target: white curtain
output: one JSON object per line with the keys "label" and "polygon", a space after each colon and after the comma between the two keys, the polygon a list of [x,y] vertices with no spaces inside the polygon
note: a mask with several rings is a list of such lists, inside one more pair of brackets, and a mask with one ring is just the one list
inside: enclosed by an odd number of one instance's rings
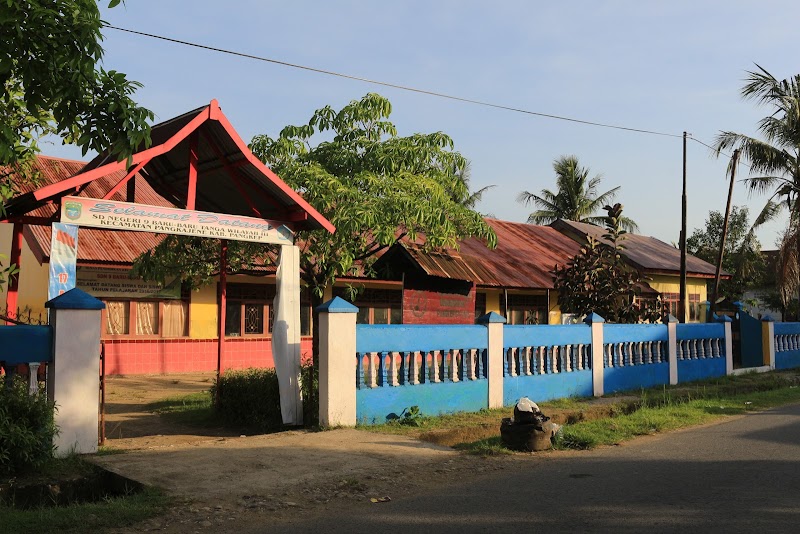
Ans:
{"label": "white curtain", "polygon": [[165,301],[163,307],[163,316],[162,320],[163,332],[163,337],[180,337],[188,335],[188,323],[187,319],[188,315],[188,302],[177,300],[172,301]]}
{"label": "white curtain", "polygon": [[282,245],[280,253],[276,284],[276,296],[273,303],[274,311],[274,319],[272,335],[272,349],[276,372],[278,377],[281,408],[283,424],[300,426],[303,422],[303,412],[301,392],[299,383],[301,374],[300,361],[300,295],[299,272],[299,248],[291,245]]}

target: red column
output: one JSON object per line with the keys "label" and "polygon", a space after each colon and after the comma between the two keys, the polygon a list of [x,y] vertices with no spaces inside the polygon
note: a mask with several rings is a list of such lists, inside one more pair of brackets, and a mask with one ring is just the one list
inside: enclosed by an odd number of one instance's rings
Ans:
{"label": "red column", "polygon": [[[16,318],[16,314],[18,302],[18,292],[19,278],[20,272],[15,275],[9,276],[7,283],[6,310],[7,317]],[[22,232],[23,227],[22,223],[13,223],[13,229],[12,244],[9,262],[14,265],[19,269],[20,265],[23,235]]]}
{"label": "red column", "polygon": [[217,386],[215,390],[216,401],[219,402],[220,389],[219,384],[219,378],[221,371],[222,360],[224,353],[225,326],[226,318],[226,281],[227,259],[228,245],[227,240],[221,240],[220,259],[219,305],[218,313],[219,319],[218,359],[217,360]]}
{"label": "red column", "polygon": [[189,142],[189,158],[188,181],[187,201],[186,210],[195,210],[196,199],[197,169],[198,160],[197,151],[197,134],[195,133],[191,135]]}

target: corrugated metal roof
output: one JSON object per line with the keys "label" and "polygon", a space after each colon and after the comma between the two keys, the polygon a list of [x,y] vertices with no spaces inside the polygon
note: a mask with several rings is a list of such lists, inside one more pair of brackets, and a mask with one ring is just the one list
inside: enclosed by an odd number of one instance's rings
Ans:
{"label": "corrugated metal roof", "polygon": [[[671,245],[652,237],[628,233],[622,243],[624,247],[623,254],[633,265],[642,270],[654,273],[673,273],[678,274],[680,270],[680,250]],[[564,220],[558,220],[550,224],[553,228],[582,241],[589,235],[597,239],[606,242],[601,238],[607,231],[603,228],[586,223]],[[686,254],[687,274],[704,277],[713,277],[715,273],[715,266],[697,257]],[[729,273],[723,271],[722,277],[730,277]]]}
{"label": "corrugated metal roof", "polygon": [[480,239],[470,238],[460,242],[459,250],[449,250],[441,252],[424,252],[422,239],[414,243],[403,240],[402,245],[426,274],[438,277],[472,281],[478,286],[529,289],[553,289],[552,269],[558,264],[562,265],[580,251],[580,246],[573,240],[550,227],[511,222],[487,218],[486,222],[493,228],[497,236],[497,247],[492,251]]}

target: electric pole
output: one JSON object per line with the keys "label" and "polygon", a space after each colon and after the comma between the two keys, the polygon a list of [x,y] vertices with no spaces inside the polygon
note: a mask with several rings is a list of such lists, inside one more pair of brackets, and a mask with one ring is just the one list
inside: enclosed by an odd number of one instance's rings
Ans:
{"label": "electric pole", "polygon": [[686,306],[687,288],[686,248],[687,216],[687,132],[683,131],[683,177],[682,200],[682,214],[680,240],[680,289],[678,311],[679,316],[678,319],[681,324],[687,322]]}

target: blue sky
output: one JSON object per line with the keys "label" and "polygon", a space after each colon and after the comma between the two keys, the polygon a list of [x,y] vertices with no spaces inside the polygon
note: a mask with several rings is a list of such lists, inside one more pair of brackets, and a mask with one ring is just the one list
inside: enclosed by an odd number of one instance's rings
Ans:
{"label": "blue sky", "polygon": [[[103,18],[113,25],[338,72],[544,113],[676,134],[686,131],[710,145],[720,129],[756,134],[756,122],[769,111],[739,97],[745,73],[758,63],[781,79],[799,72],[796,24],[800,7],[796,1],[583,1],[570,3],[446,1],[369,2],[128,0],[127,4],[103,12]],[[477,209],[506,220],[524,221],[531,210],[515,202],[518,192],[554,188],[553,159],[573,153],[595,173],[603,174],[603,190],[622,186],[618,199],[645,234],[676,243],[680,227],[681,140],[588,126],[466,104],[210,52],[105,29],[105,68],[119,70],[145,85],[134,97],[162,121],[216,99],[246,142],[255,134],[277,135],[284,125],[305,123],[315,109],[331,104],[336,109],[368,92],[379,92],[392,100],[394,121],[401,135],[442,130],[454,139],[457,149],[471,161],[473,189],[494,184]],[[710,209],[725,209],[727,159],[714,159],[707,148],[690,141],[688,155],[688,232],[702,225]],[[750,198],[743,183],[736,183],[734,205],[749,205],[752,219],[767,199],[762,196]],[[786,217],[759,232],[763,248],[772,248]],[[43,153],[81,159],[78,150],[46,144]]]}

